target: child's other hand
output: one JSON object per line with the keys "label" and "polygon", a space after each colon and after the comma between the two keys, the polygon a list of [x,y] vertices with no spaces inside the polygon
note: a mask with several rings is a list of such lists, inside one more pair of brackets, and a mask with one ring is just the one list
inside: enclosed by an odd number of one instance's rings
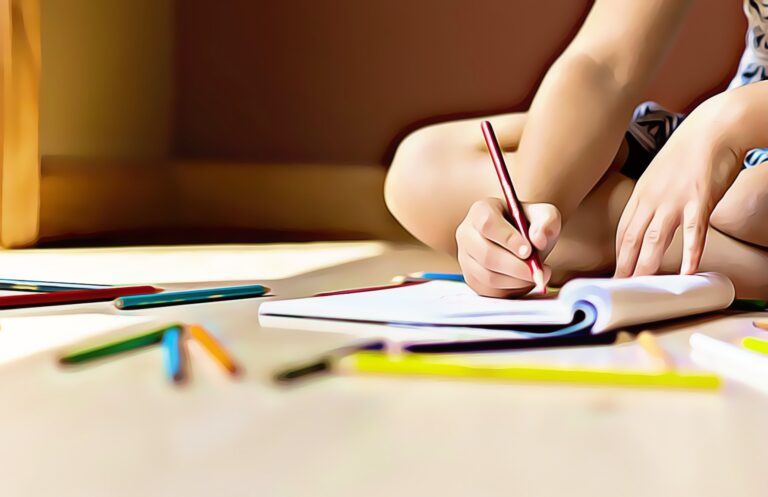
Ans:
{"label": "child's other hand", "polygon": [[741,157],[727,146],[727,141],[720,133],[729,127],[725,117],[729,111],[720,107],[716,96],[695,110],[672,136],[655,158],[637,183],[618,224],[616,240],[616,277],[654,274],[659,270],[664,255],[678,227],[682,227],[683,247],[681,274],[692,274],[697,272],[704,249],[706,236],[712,211],[735,179],[741,167]]}
{"label": "child's other hand", "polygon": [[[534,286],[530,270],[524,260],[530,256],[532,247],[505,217],[505,208],[502,200],[497,198],[488,198],[474,203],[465,218],[456,230],[459,263],[469,286],[481,295],[492,297],[508,297],[522,295],[530,291]],[[552,249],[560,233],[561,227],[561,216],[559,210],[551,204],[525,204],[523,208],[530,223],[529,232],[532,244],[542,253],[542,257]],[[544,265],[545,281],[549,280],[552,270]]]}

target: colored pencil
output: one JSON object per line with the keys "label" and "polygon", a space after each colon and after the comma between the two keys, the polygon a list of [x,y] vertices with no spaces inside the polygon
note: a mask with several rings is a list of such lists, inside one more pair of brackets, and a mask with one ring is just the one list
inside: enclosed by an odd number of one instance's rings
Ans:
{"label": "colored pencil", "polygon": [[440,273],[418,272],[416,273],[411,273],[407,275],[399,275],[392,278],[390,282],[397,284],[431,281],[434,280],[446,281],[465,282],[464,278],[462,274],[450,273]]}
{"label": "colored pencil", "polygon": [[0,279],[0,290],[22,291],[35,292],[54,292],[80,290],[89,290],[105,288],[109,288],[113,286],[111,285],[87,284],[29,280],[7,279]]}
{"label": "colored pencil", "polygon": [[646,353],[647,353],[660,369],[665,370],[673,370],[675,367],[674,363],[668,353],[662,349],[652,333],[648,331],[643,331],[637,335],[637,341]]}
{"label": "colored pencil", "polygon": [[32,307],[84,303],[106,301],[110,301],[123,296],[151,294],[161,290],[151,286],[127,286],[125,287],[114,287],[86,290],[61,291],[46,293],[27,294],[10,296],[0,296],[0,309],[23,308]]}
{"label": "colored pencil", "polygon": [[162,344],[164,352],[166,373],[169,379],[175,383],[180,383],[184,381],[185,377],[185,355],[183,350],[182,331],[182,327],[176,326],[166,330],[162,337]]}
{"label": "colored pencil", "polygon": [[273,376],[273,380],[279,383],[287,383],[306,378],[310,376],[332,372],[340,360],[349,355],[362,350],[383,350],[386,346],[386,342],[379,340],[376,340],[357,344],[350,345],[334,349],[319,355],[309,360],[277,371]]}
{"label": "colored pencil", "polygon": [[518,199],[505,162],[502,150],[495,135],[491,123],[484,120],[481,124],[482,131],[508,208],[509,216],[519,232],[531,246],[531,254],[525,261],[531,272],[537,291],[545,294],[547,290],[545,284],[543,267],[536,247],[530,242],[529,231],[529,224],[521,204]]}
{"label": "colored pencil", "polygon": [[699,372],[652,372],[640,370],[628,370],[596,369],[539,365],[508,365],[471,364],[457,359],[451,361],[424,356],[407,354],[402,356],[391,358],[385,354],[372,352],[359,352],[342,360],[341,366],[353,372],[386,374],[503,380],[530,382],[578,384],[605,386],[671,388],[704,389],[712,390],[719,388],[721,382],[717,375]]}
{"label": "colored pencil", "polygon": [[241,370],[227,350],[222,346],[220,342],[209,333],[201,325],[190,325],[186,327],[188,332],[224,369],[232,375],[237,375]]}
{"label": "colored pencil", "polygon": [[427,280],[420,279],[415,281],[409,281],[397,284],[384,285],[371,287],[364,287],[317,293],[313,296],[317,297],[330,296],[336,295],[360,293],[397,288],[410,285],[425,283]]}
{"label": "colored pencil", "polygon": [[742,341],[742,346],[747,349],[756,352],[766,355],[768,355],[768,340],[759,339],[754,337],[745,337]]}
{"label": "colored pencil", "polygon": [[172,324],[151,331],[92,347],[70,353],[59,359],[60,364],[71,365],[78,364],[134,350],[140,348],[160,343],[166,330],[180,325]]}
{"label": "colored pencil", "polygon": [[120,309],[126,310],[150,308],[155,307],[179,305],[249,298],[262,296],[271,290],[263,285],[247,285],[230,287],[201,289],[160,293],[152,295],[137,295],[116,299],[115,306]]}
{"label": "colored pencil", "polygon": [[463,274],[450,273],[428,272],[423,272],[419,273],[414,273],[409,275],[417,278],[421,278],[431,280],[441,280],[448,281],[465,282]]}
{"label": "colored pencil", "polygon": [[768,331],[768,321],[753,321],[753,326],[760,329]]}
{"label": "colored pencil", "polygon": [[735,299],[729,308],[737,310],[754,311],[765,311],[768,307],[768,302],[761,300]]}

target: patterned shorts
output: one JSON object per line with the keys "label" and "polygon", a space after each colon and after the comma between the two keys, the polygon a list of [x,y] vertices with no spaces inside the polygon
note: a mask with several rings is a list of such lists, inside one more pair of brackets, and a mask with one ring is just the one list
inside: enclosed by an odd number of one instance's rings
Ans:
{"label": "patterned shorts", "polygon": [[[635,109],[629,128],[625,135],[629,149],[628,158],[621,170],[623,174],[634,179],[639,179],[654,157],[686,117],[682,114],[670,112],[654,102],[644,102]],[[745,168],[754,167],[768,161],[768,148],[752,149],[746,154],[743,165]]]}

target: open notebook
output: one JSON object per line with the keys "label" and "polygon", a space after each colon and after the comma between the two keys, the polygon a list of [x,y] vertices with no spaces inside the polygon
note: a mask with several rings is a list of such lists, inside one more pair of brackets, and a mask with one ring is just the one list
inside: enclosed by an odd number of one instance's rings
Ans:
{"label": "open notebook", "polygon": [[261,305],[259,314],[271,316],[299,317],[418,326],[436,326],[504,328],[515,330],[535,329],[548,334],[563,334],[589,330],[594,333],[728,308],[734,298],[734,288],[728,277],[715,273],[702,273],[695,275],[671,275],[636,277],[623,279],[576,279],[566,284],[556,298],[526,298],[509,300],[480,297],[463,283],[436,281],[378,290],[266,302]]}

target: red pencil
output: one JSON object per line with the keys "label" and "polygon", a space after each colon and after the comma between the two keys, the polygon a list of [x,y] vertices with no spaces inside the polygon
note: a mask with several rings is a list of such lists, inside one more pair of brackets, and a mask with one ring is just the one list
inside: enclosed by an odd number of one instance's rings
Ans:
{"label": "red pencil", "polygon": [[480,124],[502,191],[504,195],[509,213],[515,226],[524,238],[531,244],[532,253],[525,261],[531,271],[532,277],[538,291],[545,295],[546,289],[543,267],[537,250],[530,241],[529,234],[529,224],[521,205],[517,197],[504,159],[502,150],[495,135],[491,123],[485,120]]}
{"label": "red pencil", "polygon": [[153,294],[163,290],[152,286],[127,286],[125,287],[113,287],[88,290],[62,291],[57,292],[26,294],[0,297],[0,309],[4,309],[69,304],[108,301],[124,296],[132,295]]}
{"label": "red pencil", "polygon": [[386,285],[371,287],[354,288],[335,291],[325,292],[315,294],[314,297],[332,296],[337,295],[359,293],[404,287],[424,283],[429,280],[419,280],[417,281],[406,281],[402,283],[397,283]]}

